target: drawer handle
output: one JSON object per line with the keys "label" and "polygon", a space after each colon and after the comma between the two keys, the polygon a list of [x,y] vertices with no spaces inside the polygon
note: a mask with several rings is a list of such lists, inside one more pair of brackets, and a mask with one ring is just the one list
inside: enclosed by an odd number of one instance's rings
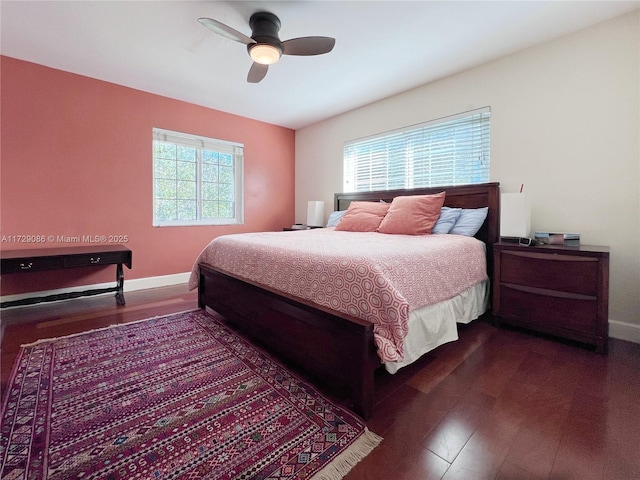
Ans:
{"label": "drawer handle", "polygon": [[27,263],[20,263],[20,268],[23,270],[28,270],[32,268],[33,264],[34,263],[31,262]]}
{"label": "drawer handle", "polygon": [[91,257],[90,260],[91,263],[94,264],[98,264],[100,261],[100,257],[96,257],[96,258]]}

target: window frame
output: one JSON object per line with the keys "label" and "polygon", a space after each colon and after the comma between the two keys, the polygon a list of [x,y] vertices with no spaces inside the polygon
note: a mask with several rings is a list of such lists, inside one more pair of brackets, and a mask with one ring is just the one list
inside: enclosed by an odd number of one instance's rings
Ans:
{"label": "window frame", "polygon": [[[490,179],[490,124],[491,110],[488,106],[345,142],[343,152],[343,192],[358,192],[487,183]],[[436,149],[433,145],[437,135],[448,135],[455,138],[454,131],[462,128],[473,140],[467,143],[457,140],[448,140],[454,147]],[[478,155],[479,161],[468,160]],[[408,152],[415,152],[410,158]],[[465,168],[458,168],[461,164]]]}
{"label": "window frame", "polygon": [[[152,227],[191,226],[231,225],[244,224],[244,144],[202,136],[168,130],[154,127],[152,131]],[[157,215],[157,185],[156,142],[166,143],[184,147],[196,149],[196,220],[158,220]],[[233,161],[233,213],[233,217],[223,218],[202,218],[203,163],[202,154],[203,150],[232,155]]]}

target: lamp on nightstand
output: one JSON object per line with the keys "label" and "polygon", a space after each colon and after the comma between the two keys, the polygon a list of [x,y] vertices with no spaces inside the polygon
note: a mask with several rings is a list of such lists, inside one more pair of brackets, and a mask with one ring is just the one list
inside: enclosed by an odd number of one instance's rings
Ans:
{"label": "lamp on nightstand", "polygon": [[500,237],[514,238],[528,237],[530,233],[530,207],[525,193],[502,193],[500,203]]}
{"label": "lamp on nightstand", "polygon": [[307,226],[312,227],[316,227],[323,226],[324,222],[324,201],[308,201],[307,218]]}

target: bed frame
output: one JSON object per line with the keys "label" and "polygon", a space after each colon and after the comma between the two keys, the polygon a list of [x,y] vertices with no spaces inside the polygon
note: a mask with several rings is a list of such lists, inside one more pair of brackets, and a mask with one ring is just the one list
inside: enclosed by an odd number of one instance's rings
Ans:
{"label": "bed frame", "polygon": [[[320,386],[346,400],[347,405],[366,420],[373,415],[374,371],[382,365],[375,349],[372,324],[357,318],[333,311],[270,289],[235,278],[201,263],[198,293],[199,307],[213,309],[265,348],[291,362],[315,379]],[[370,192],[335,194],[334,204],[335,210],[345,210],[351,201],[391,201],[395,196],[430,194],[446,191],[445,206],[468,208],[489,207],[487,219],[476,236],[487,244],[487,267],[491,278],[493,244],[499,240],[499,183],[488,183],[476,185]]]}

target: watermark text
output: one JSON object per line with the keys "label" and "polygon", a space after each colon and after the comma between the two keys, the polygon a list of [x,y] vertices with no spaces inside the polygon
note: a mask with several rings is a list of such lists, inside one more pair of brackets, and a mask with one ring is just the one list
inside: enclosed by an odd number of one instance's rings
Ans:
{"label": "watermark text", "polygon": [[1,244],[95,244],[112,244],[127,243],[130,237],[126,234],[110,234],[112,235],[98,234],[95,235],[91,234],[70,235],[58,234],[20,234],[4,235],[1,236]]}

